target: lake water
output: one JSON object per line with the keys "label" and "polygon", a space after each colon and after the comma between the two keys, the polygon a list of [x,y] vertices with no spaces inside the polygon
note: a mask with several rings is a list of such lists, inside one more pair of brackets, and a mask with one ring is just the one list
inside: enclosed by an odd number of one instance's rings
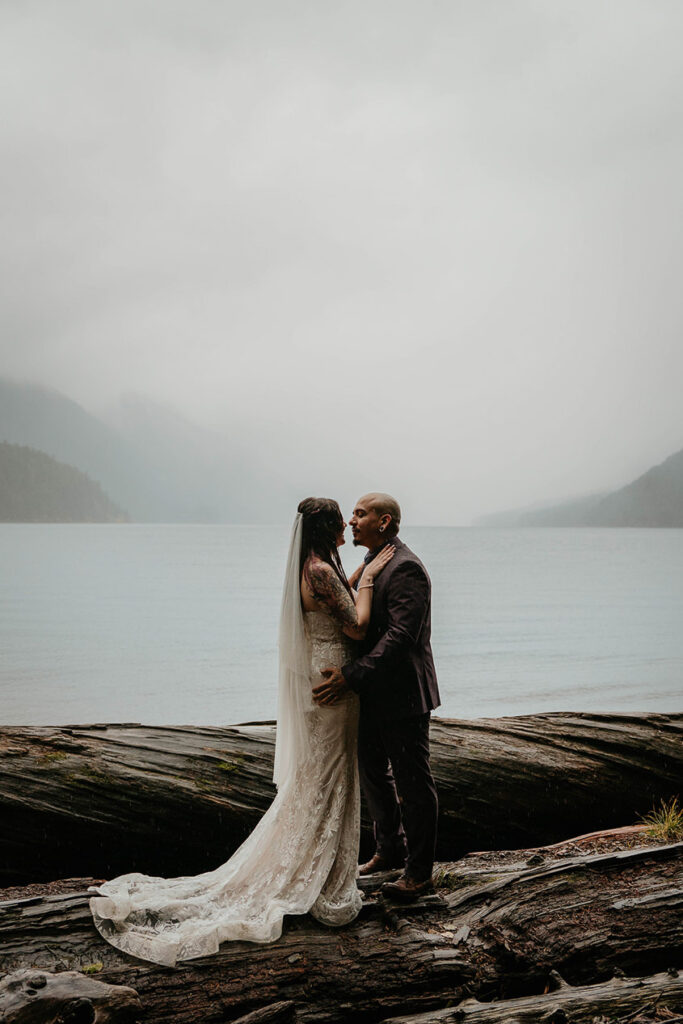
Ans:
{"label": "lake water", "polygon": [[[156,724],[225,724],[275,718],[278,610],[289,528],[194,525],[71,525],[1,524],[0,537],[0,724],[52,724],[135,721]],[[433,645],[443,701],[439,714],[464,718],[565,710],[683,710],[683,530],[484,530],[449,528],[406,528],[400,535],[422,558],[433,580]],[[343,549],[345,564],[352,569],[362,553],[348,545]]]}

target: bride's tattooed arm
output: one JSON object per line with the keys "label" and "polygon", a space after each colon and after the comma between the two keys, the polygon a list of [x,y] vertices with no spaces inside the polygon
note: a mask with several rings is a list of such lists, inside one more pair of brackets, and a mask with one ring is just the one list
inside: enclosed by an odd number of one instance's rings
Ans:
{"label": "bride's tattooed arm", "polygon": [[369,624],[372,602],[372,595],[375,578],[392,558],[396,549],[391,545],[387,545],[363,570],[355,600],[331,565],[315,557],[311,558],[304,567],[304,579],[315,601],[325,606],[333,617],[339,621],[345,633],[355,639],[364,639]]}
{"label": "bride's tattooed arm", "polygon": [[332,566],[320,560],[312,559],[306,566],[304,570],[304,576],[313,596],[317,602],[325,606],[333,617],[346,629],[358,630],[358,616],[353,599]]}

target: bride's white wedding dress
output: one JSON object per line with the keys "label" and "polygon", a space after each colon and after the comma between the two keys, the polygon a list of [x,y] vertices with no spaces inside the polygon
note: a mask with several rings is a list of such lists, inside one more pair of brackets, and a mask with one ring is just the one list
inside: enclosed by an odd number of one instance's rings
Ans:
{"label": "bride's white wedding dress", "polygon": [[[357,762],[358,697],[351,691],[338,705],[322,707],[313,706],[302,715],[305,733],[304,756],[282,782],[273,803],[249,837],[224,865],[198,876],[163,879],[132,872],[93,888],[99,894],[89,901],[95,924],[105,940],[129,954],[164,965],[215,953],[225,940],[273,941],[281,935],[284,916],[310,913],[322,923],[337,926],[352,921],[360,911],[361,897],[356,885],[360,821],[360,803]],[[320,680],[320,669],[329,666],[339,667],[350,659],[351,647],[339,624],[323,611],[304,614],[307,653],[313,685]]]}

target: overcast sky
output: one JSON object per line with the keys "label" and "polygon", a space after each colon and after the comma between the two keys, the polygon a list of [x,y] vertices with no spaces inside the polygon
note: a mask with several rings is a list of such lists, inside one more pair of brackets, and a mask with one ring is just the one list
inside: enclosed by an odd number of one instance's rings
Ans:
{"label": "overcast sky", "polygon": [[98,413],[132,391],[174,406],[197,423],[226,431],[265,465],[277,460],[274,489],[286,478],[307,492],[331,492],[346,502],[373,486],[397,493],[414,522],[465,523],[479,513],[621,485],[683,445],[682,345],[683,7],[679,0],[242,0],[3,0],[0,4],[0,108],[2,113],[0,274],[3,293],[0,372],[53,386]]}

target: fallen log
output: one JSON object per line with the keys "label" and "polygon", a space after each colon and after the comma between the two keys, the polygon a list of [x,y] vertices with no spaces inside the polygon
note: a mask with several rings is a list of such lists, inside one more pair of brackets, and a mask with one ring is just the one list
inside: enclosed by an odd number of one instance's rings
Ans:
{"label": "fallen log", "polygon": [[0,980],[0,1020],[5,1024],[87,1024],[136,1024],[140,1019],[142,1010],[138,995],[129,987],[109,985],[77,972],[64,972],[57,974],[33,970],[21,970]]}
{"label": "fallen log", "polygon": [[[596,1018],[614,1020],[637,1011],[664,1009],[671,1011],[683,1010],[683,977],[673,971],[642,978],[616,978],[594,985],[574,987],[567,984],[558,973],[553,974],[554,991],[545,994],[485,1003],[470,998],[457,1006],[417,1015],[403,1015],[387,1019],[384,1024],[500,1024],[537,1024],[541,1021],[551,1024],[592,1024]],[[663,1024],[667,1024],[667,1018],[659,1018]]]}
{"label": "fallen log", "polygon": [[[275,730],[272,722],[224,728],[154,727],[134,724],[60,727],[4,727],[0,733],[0,885],[86,875],[105,877],[136,870],[168,876],[197,873],[220,865],[250,832],[273,798],[272,769]],[[551,713],[539,715],[469,721],[434,719],[431,728],[432,760],[440,801],[438,857],[450,860],[470,850],[545,845],[570,834],[622,824],[683,790],[683,714],[608,715]],[[369,828],[365,821],[363,855],[369,852]]]}
{"label": "fallen log", "polygon": [[348,1020],[382,1021],[395,1015],[437,1011],[472,998],[485,1002],[543,996],[557,973],[570,985],[583,986],[604,982],[620,970],[628,974],[658,974],[683,965],[683,843],[634,851],[551,860],[533,868],[511,863],[491,872],[474,857],[440,867],[438,893],[407,906],[389,906],[376,892],[382,879],[362,880],[366,899],[360,918],[342,929],[326,929],[308,917],[288,919],[282,938],[269,946],[226,942],[215,956],[187,962],[172,970],[132,959],[106,943],[92,925],[85,891],[7,900],[0,905],[0,973],[33,966],[42,970],[96,970],[98,980],[132,987],[140,996],[147,1024],[226,1022],[256,1011],[290,1013],[306,1024],[340,1024]]}

